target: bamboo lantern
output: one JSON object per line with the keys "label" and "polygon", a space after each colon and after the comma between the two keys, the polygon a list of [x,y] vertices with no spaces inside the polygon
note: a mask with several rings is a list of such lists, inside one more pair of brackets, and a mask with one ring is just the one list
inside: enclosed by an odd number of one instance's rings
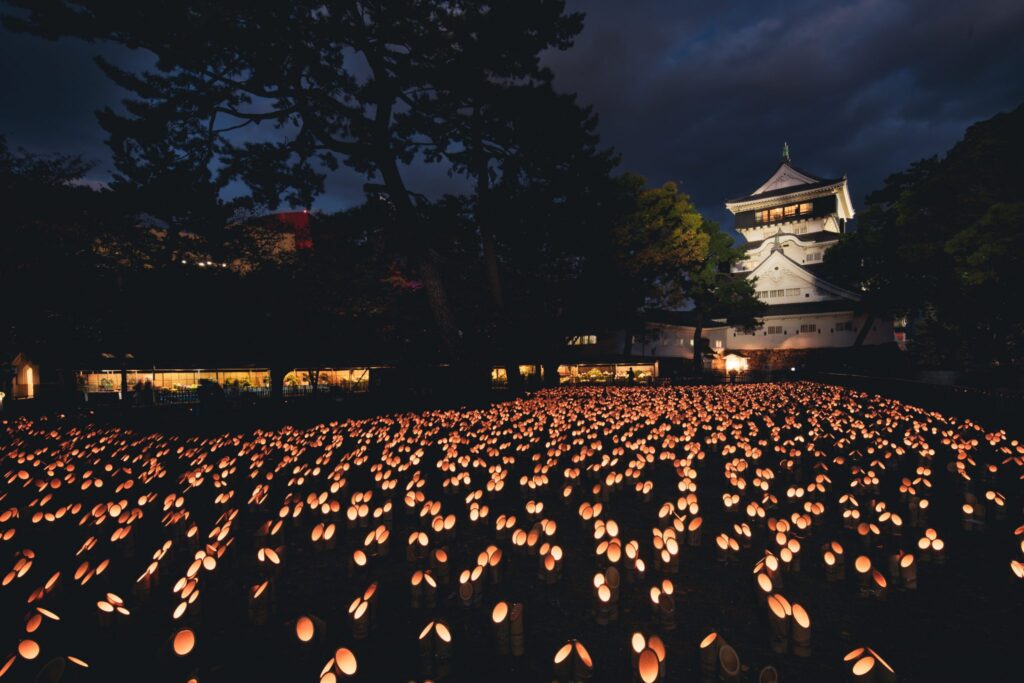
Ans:
{"label": "bamboo lantern", "polygon": [[432,574],[439,585],[448,585],[450,578],[450,565],[447,552],[443,549],[435,549],[430,556],[430,565]]}
{"label": "bamboo lantern", "polygon": [[190,654],[194,651],[196,644],[196,637],[194,631],[188,628],[183,628],[176,632],[172,639],[172,649],[174,654],[179,657],[184,657]]}
{"label": "bamboo lantern", "polygon": [[326,625],[323,620],[313,615],[303,615],[298,617],[294,624],[294,630],[295,636],[300,645],[306,646],[319,641],[326,635]]}
{"label": "bamboo lantern", "polygon": [[554,668],[556,679],[561,683],[584,681],[589,680],[593,674],[593,662],[589,653],[581,642],[575,640],[570,640],[557,651],[554,657]]}
{"label": "bamboo lantern", "polygon": [[452,647],[452,636],[447,624],[442,621],[431,621],[421,632],[418,638],[420,644],[421,660],[424,675],[429,676],[433,675],[440,679],[447,678],[449,671],[449,663]]}
{"label": "bamboo lantern", "polygon": [[860,647],[844,655],[844,661],[851,664],[851,679],[860,683],[893,683],[897,680],[895,673],[891,666],[876,652],[869,647]]}
{"label": "bamboo lantern", "polygon": [[804,608],[795,602],[792,606],[791,632],[793,647],[793,654],[799,657],[809,657],[811,653],[810,642],[810,632],[811,622],[809,616]]}
{"label": "bamboo lantern", "polygon": [[321,671],[320,676],[320,683],[334,683],[338,680],[343,680],[355,677],[358,669],[357,659],[354,653],[347,648],[340,648],[335,651],[334,655],[327,663]]}
{"label": "bamboo lantern", "polygon": [[368,636],[370,625],[370,603],[359,596],[350,605],[348,612],[351,621],[353,638],[358,639],[362,639]]}
{"label": "bamboo lantern", "polygon": [[769,665],[764,667],[760,672],[758,678],[758,683],[779,683],[779,674],[775,667]]}
{"label": "bamboo lantern", "polygon": [[705,637],[701,642],[699,646],[699,658],[701,674],[704,680],[708,680],[715,677],[719,667],[719,663],[718,659],[720,650],[725,643],[724,639],[716,633],[712,632]]}
{"label": "bamboo lantern", "polygon": [[497,603],[493,609],[491,617],[496,639],[498,653],[501,655],[507,655],[510,651],[510,630],[509,607],[507,603],[502,601]]}
{"label": "bamboo lantern", "polygon": [[687,545],[694,547],[699,546],[701,541],[701,530],[703,521],[701,517],[696,517],[691,520],[687,526]]}
{"label": "bamboo lantern", "polygon": [[767,602],[769,609],[769,622],[771,634],[771,647],[773,651],[778,654],[784,654],[788,651],[790,627],[789,628],[790,617],[778,596],[773,595],[768,598]]}
{"label": "bamboo lantern", "polygon": [[266,625],[272,608],[273,590],[269,581],[266,580],[251,587],[248,592],[248,613],[250,621],[255,625],[260,626]]}
{"label": "bamboo lantern", "polygon": [[525,651],[524,628],[524,607],[522,603],[517,602],[512,604],[509,614],[510,647],[512,655],[518,657],[523,655]]}
{"label": "bamboo lantern", "polygon": [[741,667],[738,655],[732,646],[723,643],[718,652],[719,664],[719,677],[723,680],[736,680],[740,677]]}

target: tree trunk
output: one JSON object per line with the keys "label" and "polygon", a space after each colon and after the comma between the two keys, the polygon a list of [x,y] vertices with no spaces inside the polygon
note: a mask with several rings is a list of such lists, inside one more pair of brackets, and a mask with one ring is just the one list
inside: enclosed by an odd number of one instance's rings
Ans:
{"label": "tree trunk", "polygon": [[853,346],[858,347],[862,346],[876,318],[873,314],[867,314],[865,320],[854,341]]}
{"label": "tree trunk", "polygon": [[474,144],[477,150],[475,175],[477,180],[476,217],[480,235],[486,275],[493,308],[492,317],[494,321],[493,331],[500,338],[499,347],[506,370],[508,389],[517,393],[522,387],[522,380],[518,360],[508,347],[510,336],[499,267],[495,232],[487,214],[486,206],[490,190],[490,181],[487,155],[482,152],[483,146],[481,137],[478,106],[474,113]]}
{"label": "tree trunk", "polygon": [[270,380],[271,400],[278,402],[283,401],[283,390],[284,378],[286,371],[279,367],[272,367],[269,369],[270,375]]}
{"label": "tree trunk", "polygon": [[391,146],[391,116],[393,100],[378,104],[374,120],[375,127],[378,168],[389,196],[397,212],[398,224],[397,238],[407,245],[416,264],[432,314],[438,327],[442,342],[451,361],[459,366],[464,362],[461,336],[437,264],[437,254],[429,246],[427,237],[420,228],[417,212],[399,171],[396,158]]}
{"label": "tree trunk", "polygon": [[698,315],[694,331],[693,342],[693,365],[695,373],[699,376],[703,371],[702,340],[703,320],[702,316]]}
{"label": "tree trunk", "polygon": [[543,384],[548,387],[557,387],[559,384],[558,368],[560,364],[556,361],[548,361],[543,364],[544,372]]}

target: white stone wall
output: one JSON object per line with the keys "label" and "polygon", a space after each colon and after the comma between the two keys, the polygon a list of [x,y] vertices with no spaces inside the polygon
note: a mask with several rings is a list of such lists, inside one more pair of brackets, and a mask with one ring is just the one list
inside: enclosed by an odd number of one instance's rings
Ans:
{"label": "white stone wall", "polygon": [[[853,345],[867,316],[841,312],[812,314],[796,316],[774,316],[764,318],[764,325],[750,336],[734,328],[728,328],[726,343],[728,350],[796,349],[849,347]],[[876,345],[896,341],[891,321],[875,319],[863,343],[867,345]],[[853,323],[853,330],[837,330],[837,323]],[[800,332],[801,326],[814,324],[818,330],[812,332]],[[782,328],[783,332],[774,332],[775,327]]]}

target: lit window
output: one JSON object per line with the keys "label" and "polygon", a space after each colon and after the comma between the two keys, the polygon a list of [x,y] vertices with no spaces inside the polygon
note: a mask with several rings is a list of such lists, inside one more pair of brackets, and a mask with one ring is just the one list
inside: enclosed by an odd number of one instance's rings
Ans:
{"label": "lit window", "polygon": [[769,221],[775,221],[783,219],[783,207],[777,207],[769,210]]}
{"label": "lit window", "polygon": [[799,210],[800,214],[804,214],[811,213],[813,207],[812,203],[801,203],[799,206]]}
{"label": "lit window", "polygon": [[721,349],[723,345],[721,340],[715,340],[714,347],[715,345],[715,348]]}
{"label": "lit window", "polygon": [[816,324],[800,324],[800,333],[813,333],[817,331],[817,328]]}
{"label": "lit window", "polygon": [[791,217],[796,215],[797,211],[797,205],[789,205],[784,208],[784,215],[787,217]]}
{"label": "lit window", "polygon": [[596,335],[590,334],[592,335],[580,335],[571,337],[567,340],[567,344],[570,346],[596,345],[597,339]]}

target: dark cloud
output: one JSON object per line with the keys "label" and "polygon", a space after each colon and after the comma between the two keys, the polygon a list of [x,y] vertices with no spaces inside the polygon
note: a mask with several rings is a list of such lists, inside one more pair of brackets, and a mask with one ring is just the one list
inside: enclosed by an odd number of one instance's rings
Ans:
{"label": "dark cloud", "polygon": [[784,141],[789,141],[796,164],[823,175],[848,174],[856,202],[887,176],[915,160],[945,151],[961,136],[968,124],[1024,103],[1024,41],[1018,39],[1024,26],[1024,4],[1016,0],[985,0],[973,3],[902,0],[858,0],[836,3],[802,0],[679,3],[645,0],[626,3],[576,0],[571,6],[587,13],[587,27],[572,51],[546,56],[562,89],[579,92],[582,102],[593,104],[600,115],[602,135],[622,152],[624,167],[643,173],[654,183],[677,179],[707,213],[726,220],[722,200],[751,191],[774,169]]}
{"label": "dark cloud", "polygon": [[[571,8],[587,12],[586,28],[571,51],[544,55],[560,90],[577,93],[600,114],[602,139],[623,153],[623,168],[643,173],[653,184],[676,179],[708,215],[725,220],[724,199],[751,191],[775,168],[784,140],[790,143],[795,163],[820,175],[848,174],[856,203],[885,177],[915,160],[947,150],[971,123],[1024,103],[1024,4],[1018,0],[943,1],[935,0],[851,0],[843,3],[814,0],[629,0],[569,0]],[[41,151],[77,152],[101,162],[96,180],[109,173],[109,155],[92,111],[123,97],[91,61],[97,52],[120,62],[141,59],[116,49],[67,40],[54,43],[4,32],[0,34],[0,82],[6,104],[0,108],[0,129],[13,143]],[[330,179],[320,207],[337,208],[360,201],[363,179],[349,172]],[[412,188],[433,195],[463,186],[435,166],[417,164],[407,170]]]}

